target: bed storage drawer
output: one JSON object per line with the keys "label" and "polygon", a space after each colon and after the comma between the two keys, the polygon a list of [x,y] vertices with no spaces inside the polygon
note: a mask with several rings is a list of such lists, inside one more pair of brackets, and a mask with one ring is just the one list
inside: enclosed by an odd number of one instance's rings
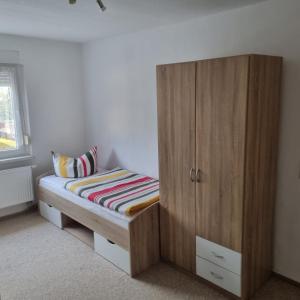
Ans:
{"label": "bed storage drawer", "polygon": [[240,297],[241,293],[241,277],[234,273],[216,265],[208,261],[197,256],[196,259],[196,273],[201,277],[228,291]]}
{"label": "bed storage drawer", "polygon": [[63,228],[62,215],[60,211],[53,207],[49,205],[42,201],[39,201],[39,209],[41,216],[42,216],[49,221],[60,228]]}
{"label": "bed storage drawer", "polygon": [[103,237],[95,232],[94,233],[94,249],[96,252],[115,265],[126,272],[126,273],[131,274],[130,261],[130,256],[129,252],[125,250],[116,244],[111,241],[108,240]]}
{"label": "bed storage drawer", "polygon": [[207,260],[222,267],[239,275],[241,274],[241,253],[232,250],[212,242],[202,238],[196,235],[196,255]]}

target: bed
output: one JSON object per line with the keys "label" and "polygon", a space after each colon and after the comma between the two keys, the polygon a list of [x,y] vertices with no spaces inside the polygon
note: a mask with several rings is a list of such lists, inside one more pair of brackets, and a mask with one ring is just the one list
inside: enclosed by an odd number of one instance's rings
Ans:
{"label": "bed", "polygon": [[[62,229],[68,229],[69,225],[73,221],[82,226],[80,233],[83,241],[87,238],[82,234],[89,231],[92,235],[89,239],[90,245],[95,251],[133,277],[145,270],[150,266],[158,262],[159,258],[159,232],[158,211],[159,207],[157,202],[140,211],[132,216],[123,215],[100,205],[87,200],[67,190],[65,186],[70,179],[58,177],[49,172],[38,177],[37,182],[37,191],[39,202],[39,209],[42,216],[57,226]],[[104,173],[103,169],[100,173]]]}

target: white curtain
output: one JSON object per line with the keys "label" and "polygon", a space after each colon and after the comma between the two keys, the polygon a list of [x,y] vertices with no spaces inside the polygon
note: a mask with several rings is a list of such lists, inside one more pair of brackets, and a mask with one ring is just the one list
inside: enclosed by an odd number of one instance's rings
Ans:
{"label": "white curtain", "polygon": [[[16,156],[25,154],[25,152],[28,152],[27,145],[24,144],[24,136],[28,131],[26,127],[25,108],[25,100],[26,98],[23,79],[23,67],[20,65],[0,64],[0,88],[8,88],[5,90],[9,92],[9,97],[10,101],[6,104],[6,108],[4,105],[0,106],[2,110],[1,114],[2,119],[6,112],[10,116],[6,119],[6,126],[12,127],[10,129],[11,135],[15,138],[16,142],[16,148],[18,148],[14,150],[15,154],[11,149],[11,153],[7,153],[8,156],[16,155]],[[0,152],[0,158],[5,157],[5,151]],[[0,120],[0,121],[4,122],[5,120]]]}

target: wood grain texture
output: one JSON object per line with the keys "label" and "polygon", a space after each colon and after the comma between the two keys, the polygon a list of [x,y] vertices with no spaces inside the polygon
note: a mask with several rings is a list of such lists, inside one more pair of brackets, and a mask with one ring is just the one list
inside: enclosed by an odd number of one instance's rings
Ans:
{"label": "wood grain texture", "polygon": [[195,166],[195,63],[183,63],[179,64],[157,66],[158,128],[159,160],[160,196],[160,212],[161,256],[165,259],[189,271],[195,272],[195,183],[191,182],[189,174],[191,168]]}
{"label": "wood grain texture", "polygon": [[[161,66],[157,67],[159,149],[161,193],[161,253],[163,259],[169,261],[186,270],[194,272],[195,252],[195,234],[208,240],[242,253],[242,299],[249,299],[262,284],[269,278],[272,269],[273,235],[273,215],[276,185],[276,175],[282,58],[259,55],[245,55],[241,56],[199,61],[195,69],[194,62],[189,63]],[[198,184],[191,183],[186,174],[192,166],[201,170]]]}
{"label": "wood grain texture", "polygon": [[121,247],[128,251],[130,246],[129,231],[124,228],[119,226],[100,216],[79,206],[68,200],[61,197],[45,188],[38,186],[38,196],[40,200],[48,204],[53,206],[67,216],[82,224],[88,228],[94,231],[104,237],[108,239],[113,241]]}
{"label": "wood grain texture", "polygon": [[141,214],[134,219],[129,225],[130,241],[131,272],[131,276],[134,276],[149,268],[152,265],[158,263],[160,255],[159,246],[159,204],[155,203]]}
{"label": "wood grain texture", "polygon": [[249,56],[238,56],[234,57],[206,60],[197,62],[196,105],[196,161],[197,169],[201,170],[201,182],[196,184],[196,233],[203,238],[238,252],[242,251],[242,226],[243,204],[244,164],[245,135]]}
{"label": "wood grain texture", "polygon": [[252,55],[250,59],[248,104],[247,113],[247,131],[245,173],[244,208],[243,241],[243,262],[242,266],[243,274],[243,297],[247,299],[269,278],[272,269],[273,237],[273,215],[275,198],[278,143],[279,112],[280,104],[281,70],[282,58],[266,56]]}

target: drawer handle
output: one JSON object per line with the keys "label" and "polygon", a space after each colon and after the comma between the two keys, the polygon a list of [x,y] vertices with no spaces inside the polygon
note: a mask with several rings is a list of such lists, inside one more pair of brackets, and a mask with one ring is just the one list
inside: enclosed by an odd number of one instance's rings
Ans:
{"label": "drawer handle", "polygon": [[219,280],[223,280],[223,277],[222,276],[215,273],[211,271],[210,274],[214,277]]}
{"label": "drawer handle", "polygon": [[223,258],[225,257],[217,254],[213,251],[211,251],[211,252],[215,258],[221,259],[225,259]]}
{"label": "drawer handle", "polygon": [[109,243],[114,245],[115,243],[112,241],[108,239],[107,240]]}
{"label": "drawer handle", "polygon": [[49,204],[48,205],[47,203],[48,207],[52,208],[53,206]]}

